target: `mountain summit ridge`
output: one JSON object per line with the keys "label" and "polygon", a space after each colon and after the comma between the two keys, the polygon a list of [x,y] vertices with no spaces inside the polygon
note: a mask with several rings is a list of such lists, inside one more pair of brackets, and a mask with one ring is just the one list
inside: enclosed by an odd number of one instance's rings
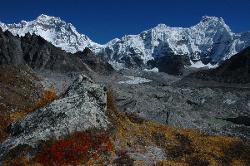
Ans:
{"label": "mountain summit ridge", "polygon": [[201,21],[197,24],[193,26],[187,28],[179,27],[170,27],[164,24],[158,24],[157,26],[145,31],[144,31],[137,35],[130,35],[122,37],[120,41],[107,46],[109,48],[109,52],[113,53],[116,59],[121,62],[125,55],[131,59],[135,58],[129,55],[140,55],[140,56],[144,62],[160,57],[168,55],[185,55],[189,56],[192,61],[197,61],[201,60],[205,63],[210,63],[215,64],[225,60],[229,58],[243,49],[250,44],[250,40],[246,39],[242,40],[245,35],[249,35],[250,32],[240,34],[232,32],[230,28],[220,16],[220,18],[216,17],[204,16]]}
{"label": "mountain summit ridge", "polygon": [[0,21],[0,26],[3,30],[4,31],[9,30],[13,35],[18,36],[25,36],[26,33],[33,33],[44,38],[44,39],[48,41],[54,45],[68,52],[74,53],[78,51],[83,51],[85,47],[88,47],[94,50],[97,48],[101,48],[101,45],[94,42],[88,37],[84,34],[80,34],[72,24],[64,21],[59,17],[50,16],[43,14],[42,14],[32,21],[25,21],[23,20],[19,23],[9,24],[5,24],[1,22]]}
{"label": "mountain summit ridge", "polygon": [[[0,22],[0,26],[4,31],[8,30],[15,35],[23,36],[27,33],[34,33],[42,37],[54,45],[68,52],[74,53],[79,51],[83,51],[85,47],[88,47],[95,52],[105,57],[111,64],[122,67],[138,67],[147,66],[148,61],[157,59],[162,57],[175,55],[186,56],[189,58],[191,63],[186,65],[194,64],[197,62],[200,64],[216,65],[229,58],[233,55],[239,52],[248,46],[250,46],[250,32],[238,33],[234,33],[226,23],[222,17],[207,16],[203,16],[200,22],[193,26],[189,27],[171,27],[164,24],[160,24],[148,30],[143,31],[136,35],[126,35],[119,39],[117,38],[103,45],[93,42],[88,36],[79,33],[71,23],[67,23],[58,17],[55,17],[42,14],[32,21],[22,21],[17,24],[5,24]],[[196,67],[201,65],[192,65]]]}

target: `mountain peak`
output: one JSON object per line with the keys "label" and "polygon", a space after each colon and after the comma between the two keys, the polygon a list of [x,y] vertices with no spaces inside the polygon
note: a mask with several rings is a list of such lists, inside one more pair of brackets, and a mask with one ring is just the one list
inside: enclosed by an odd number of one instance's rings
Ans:
{"label": "mountain peak", "polygon": [[[59,17],[50,16],[43,14],[39,16],[33,21],[39,23],[46,25],[57,25],[61,26],[61,24],[65,25],[69,25],[71,23],[67,23],[64,21]],[[26,22],[25,20],[24,22]]]}
{"label": "mountain peak", "polygon": [[194,27],[201,29],[214,29],[215,31],[220,30],[226,31],[226,32],[231,34],[232,35],[233,33],[228,25],[227,25],[222,17],[208,16],[203,16],[200,22],[196,25]]}
{"label": "mountain peak", "polygon": [[165,24],[161,23],[156,26],[158,28],[166,28],[168,26]]}
{"label": "mountain peak", "polygon": [[83,51],[85,47],[89,47],[90,48],[94,51],[98,51],[97,49],[102,46],[98,45],[100,44],[95,43],[91,40],[85,35],[84,34],[80,34],[72,24],[66,22],[59,17],[50,16],[43,14],[39,15],[35,20],[29,21],[21,21],[20,23],[16,24],[5,24],[0,22],[0,26],[4,31],[9,30],[12,34],[20,36],[24,36],[28,33],[33,34],[40,36],[51,43],[57,47],[59,47],[68,52],[74,53],[79,51]]}
{"label": "mountain peak", "polygon": [[202,17],[201,21],[204,22],[213,21],[217,22],[221,22],[225,23],[223,18],[222,17],[208,16],[202,16]]}
{"label": "mountain peak", "polygon": [[[236,36],[231,30],[221,17],[207,16],[203,16],[199,23],[190,27],[171,27],[164,24],[160,24],[148,30],[146,30],[137,35],[132,35],[123,37],[117,42],[110,42],[106,51],[107,56],[113,57],[118,63],[133,67],[138,66],[137,62],[141,63],[140,65],[148,64],[149,60],[160,58],[164,56],[178,55],[187,56],[190,60],[195,62],[200,61],[209,64],[217,64],[248,46],[249,40],[248,38],[241,39],[240,35]],[[247,43],[244,45],[241,43]]]}
{"label": "mountain peak", "polygon": [[59,17],[49,16],[45,14],[40,14],[42,15],[38,16],[36,20],[40,21],[38,20],[43,21],[54,19],[58,19],[61,20]]}

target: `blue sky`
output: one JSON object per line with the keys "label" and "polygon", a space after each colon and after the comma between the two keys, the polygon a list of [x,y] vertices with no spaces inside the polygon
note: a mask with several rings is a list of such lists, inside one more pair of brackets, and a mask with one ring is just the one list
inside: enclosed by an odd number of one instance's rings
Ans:
{"label": "blue sky", "polygon": [[85,34],[97,43],[104,43],[116,37],[120,38],[122,36],[126,34],[136,34],[142,31],[150,28],[160,23],[166,24],[170,26],[178,26],[187,27],[198,23],[203,15],[223,17],[225,21],[231,28],[235,32],[250,31],[250,0],[170,0],[99,0],[5,0],[0,3],[0,21],[7,23],[19,22],[21,20],[34,20],[38,15],[43,14],[51,15],[60,17],[66,21],[71,23],[76,27],[78,31]]}

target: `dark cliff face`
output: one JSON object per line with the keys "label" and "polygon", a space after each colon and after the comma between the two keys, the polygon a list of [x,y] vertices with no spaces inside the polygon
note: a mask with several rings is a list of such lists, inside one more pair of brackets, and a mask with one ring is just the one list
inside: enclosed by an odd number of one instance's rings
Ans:
{"label": "dark cliff face", "polygon": [[21,38],[22,47],[23,51],[23,57],[26,63],[35,69],[51,69],[51,70],[67,72],[68,71],[77,71],[86,70],[86,68],[82,61],[81,61],[79,57],[73,56],[70,54],[56,47],[55,47],[42,38],[38,36],[27,34],[26,36]]}
{"label": "dark cliff face", "polygon": [[[97,66],[103,65],[102,71],[109,71],[110,73],[114,69],[106,63],[108,62],[93,63],[92,66],[88,66],[87,62],[83,57],[88,54],[81,52],[80,55],[68,53],[54,46],[41,37],[39,36],[28,34],[21,38],[14,36],[8,31],[4,32],[0,28],[0,64],[27,64],[34,69],[42,70],[47,69],[60,72],[79,71],[84,71],[93,70],[98,72],[98,70],[94,70]],[[92,62],[99,60],[94,56],[93,57]]]}
{"label": "dark cliff face", "polygon": [[86,48],[82,51],[84,52],[78,52],[72,55],[78,57],[86,64],[95,72],[104,74],[108,74],[114,71],[113,67],[103,58],[102,57],[95,54],[88,48]]}
{"label": "dark cliff face", "polygon": [[157,67],[159,70],[159,72],[164,72],[173,75],[183,75],[185,71],[185,65],[190,65],[189,57],[185,56],[177,55],[168,55],[170,56],[165,56],[157,58],[148,62],[148,65],[152,67]]}
{"label": "dark cliff face", "polygon": [[19,38],[14,36],[9,32],[7,31],[5,32],[4,33],[0,27],[0,64],[22,64],[24,63],[22,57],[23,54],[22,53],[21,42]]}
{"label": "dark cliff face", "polygon": [[191,75],[193,77],[205,80],[211,80],[220,82],[231,83],[250,83],[250,47],[247,48],[229,59],[222,63],[218,68],[210,70],[204,71],[200,71]]}

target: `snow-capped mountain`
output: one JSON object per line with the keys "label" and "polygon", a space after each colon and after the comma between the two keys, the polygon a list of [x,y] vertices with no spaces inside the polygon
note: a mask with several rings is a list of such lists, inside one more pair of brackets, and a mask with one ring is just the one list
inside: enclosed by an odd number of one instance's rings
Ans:
{"label": "snow-capped mountain", "polygon": [[42,14],[34,20],[32,21],[21,21],[20,23],[16,24],[5,24],[0,22],[0,27],[4,30],[2,31],[9,30],[12,34],[16,35],[23,36],[27,33],[33,33],[42,37],[54,45],[61,48],[66,51],[69,52],[74,53],[78,51],[83,51],[85,47],[88,47],[95,51],[99,51],[97,50],[101,48],[101,45],[98,44],[89,39],[86,35],[78,33],[76,29],[71,23],[67,23],[59,18],[57,17],[53,17]]}
{"label": "snow-capped mountain", "polygon": [[[42,37],[56,46],[59,47],[68,52],[74,53],[78,51],[83,51],[84,47],[88,47],[95,52],[105,57],[111,64],[117,68],[128,67],[145,67],[149,61],[159,60],[161,57],[178,55],[179,56],[184,56],[189,58],[190,63],[184,65],[195,67],[197,68],[205,66],[212,67],[244,49],[245,48],[250,45],[250,32],[240,33],[234,33],[224,21],[222,18],[205,16],[202,19],[198,24],[188,28],[174,27],[170,27],[164,24],[160,24],[153,28],[142,32],[137,35],[126,35],[120,39],[116,38],[104,45],[98,44],[89,39],[86,35],[80,34],[73,25],[64,21],[57,17],[53,17],[45,15],[41,15],[36,19],[32,21],[21,21],[21,23],[15,24],[5,24],[0,22],[0,26],[4,31],[8,30],[15,35],[23,36],[27,33],[34,33]],[[170,58],[164,58],[165,60]]]}
{"label": "snow-capped mountain", "polygon": [[200,22],[196,25],[188,28],[174,27],[170,27],[164,24],[160,24],[152,29],[144,31],[137,35],[130,35],[122,37],[120,40],[116,39],[106,45],[105,49],[106,55],[117,62],[133,64],[141,60],[144,64],[150,60],[170,55],[182,55],[190,57],[191,62],[190,64],[195,67],[199,67],[204,66],[204,63],[211,67],[211,64],[216,64],[230,57],[250,45],[250,32],[237,34],[232,32],[228,25],[227,26],[222,18],[214,17],[204,16]]}

